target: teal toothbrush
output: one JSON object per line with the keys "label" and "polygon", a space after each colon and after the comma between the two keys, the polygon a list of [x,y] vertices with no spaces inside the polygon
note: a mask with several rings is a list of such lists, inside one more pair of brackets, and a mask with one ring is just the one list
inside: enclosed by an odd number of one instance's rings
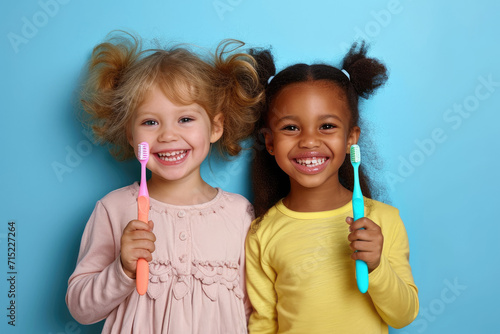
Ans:
{"label": "teal toothbrush", "polygon": [[[359,179],[359,168],[361,160],[360,150],[359,146],[355,144],[350,146],[350,155],[351,163],[353,167],[354,171],[354,178],[353,195],[352,202],[354,221],[364,217],[364,202],[363,197],[360,186]],[[357,259],[355,263],[356,267],[356,275],[357,285],[360,292],[365,293],[368,289],[369,282],[368,273],[368,268],[366,262]]]}

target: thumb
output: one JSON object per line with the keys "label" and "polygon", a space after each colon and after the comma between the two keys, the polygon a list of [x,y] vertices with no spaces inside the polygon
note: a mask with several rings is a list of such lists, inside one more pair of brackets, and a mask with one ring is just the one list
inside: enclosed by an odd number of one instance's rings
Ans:
{"label": "thumb", "polygon": [[350,225],[351,225],[354,221],[353,217],[348,217],[350,216],[346,217],[346,223]]}
{"label": "thumb", "polygon": [[152,231],[154,227],[154,225],[153,221],[149,220],[151,221],[148,221],[148,224],[150,228],[150,231]]}

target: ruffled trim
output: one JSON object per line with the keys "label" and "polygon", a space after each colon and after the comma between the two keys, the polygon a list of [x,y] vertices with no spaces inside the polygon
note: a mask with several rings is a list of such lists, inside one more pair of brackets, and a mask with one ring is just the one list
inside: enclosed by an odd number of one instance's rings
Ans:
{"label": "ruffled trim", "polygon": [[201,281],[203,291],[212,301],[216,301],[218,297],[218,291],[221,286],[225,286],[228,290],[232,290],[239,299],[243,298],[243,293],[239,287],[239,264],[234,262],[220,261],[193,261],[192,273],[195,278]]}
{"label": "ruffled trim", "polygon": [[219,290],[222,286],[228,290],[233,292],[237,298],[243,299],[244,295],[240,286],[239,263],[230,261],[205,261],[193,260],[191,264],[191,270],[190,274],[180,274],[170,261],[161,261],[155,260],[150,263],[149,283],[147,292],[150,298],[157,299],[167,290],[172,290],[174,297],[179,300],[184,298],[192,288],[192,284],[196,281],[200,281],[203,292],[210,300],[214,301],[218,300]]}

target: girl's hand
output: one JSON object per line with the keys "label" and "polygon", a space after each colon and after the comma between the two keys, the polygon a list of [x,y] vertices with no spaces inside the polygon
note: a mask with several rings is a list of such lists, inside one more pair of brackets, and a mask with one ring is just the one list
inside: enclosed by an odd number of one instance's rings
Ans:
{"label": "girl's hand", "polygon": [[151,220],[147,224],[138,220],[132,220],[127,225],[123,231],[121,239],[121,261],[123,269],[127,276],[135,280],[136,274],[137,262],[139,258],[144,258],[148,262],[152,260],[152,254],[155,249],[154,243],[157,239],[152,231],[154,225]]}
{"label": "girl's hand", "polygon": [[380,227],[368,218],[364,217],[354,221],[353,217],[347,217],[346,222],[350,225],[348,239],[350,242],[350,247],[354,253],[350,256],[354,260],[362,260],[366,262],[368,267],[369,272],[373,271],[380,263],[384,239]]}

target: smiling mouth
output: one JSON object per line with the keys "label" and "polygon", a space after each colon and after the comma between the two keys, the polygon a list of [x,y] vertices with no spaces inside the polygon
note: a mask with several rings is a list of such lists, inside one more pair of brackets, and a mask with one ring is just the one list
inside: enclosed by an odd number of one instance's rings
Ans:
{"label": "smiling mouth", "polygon": [[323,157],[313,157],[309,158],[298,158],[294,159],[296,163],[302,166],[311,168],[323,165],[328,159],[329,158]]}
{"label": "smiling mouth", "polygon": [[158,153],[158,156],[161,160],[169,162],[173,162],[178,161],[184,158],[187,154],[187,150],[180,150],[176,151],[164,152]]}

